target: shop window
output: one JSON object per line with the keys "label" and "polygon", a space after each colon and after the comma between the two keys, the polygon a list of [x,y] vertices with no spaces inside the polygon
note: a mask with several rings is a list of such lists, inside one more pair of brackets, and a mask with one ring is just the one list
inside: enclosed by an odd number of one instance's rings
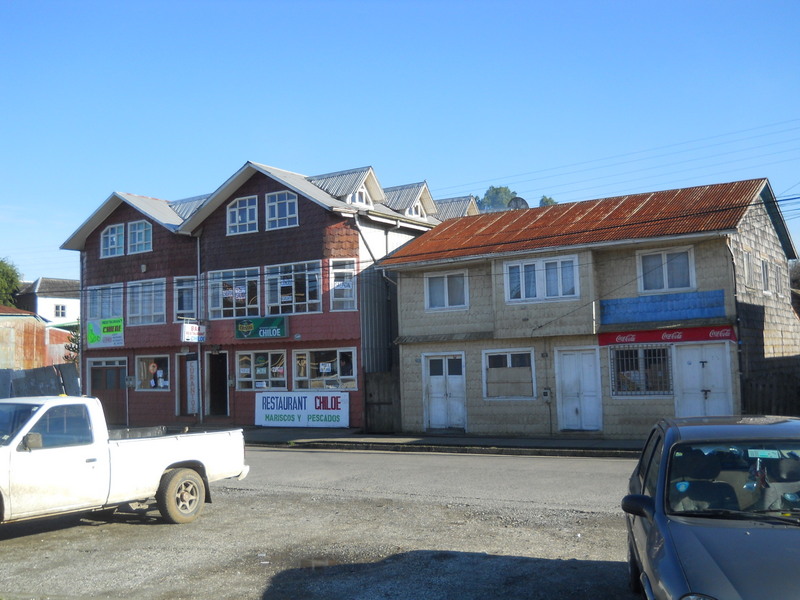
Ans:
{"label": "shop window", "polygon": [[356,389],[356,378],[355,351],[351,348],[347,349],[333,349],[298,351],[294,354],[295,369],[294,374],[294,388],[299,389]]}
{"label": "shop window", "polygon": [[170,389],[169,364],[169,360],[167,356],[139,356],[136,360],[136,389],[142,391],[150,390],[167,391]]}
{"label": "shop window", "polygon": [[534,379],[532,355],[532,349],[516,349],[505,351],[484,351],[484,382],[485,398],[533,398],[534,392]]}
{"label": "shop window", "polygon": [[242,352],[237,354],[237,390],[265,390],[274,389],[283,390],[287,389],[286,370],[286,353],[282,351],[262,351],[258,352]]}
{"label": "shop window", "polygon": [[619,396],[664,395],[672,394],[672,374],[669,348],[665,346],[641,346],[633,347],[609,348],[611,366],[612,395]]}

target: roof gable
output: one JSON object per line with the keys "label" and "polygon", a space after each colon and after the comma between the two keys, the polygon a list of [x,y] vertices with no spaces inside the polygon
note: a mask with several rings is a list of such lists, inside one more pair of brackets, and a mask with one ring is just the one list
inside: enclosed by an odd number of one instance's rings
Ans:
{"label": "roof gable", "polygon": [[[748,208],[769,185],[765,178],[737,182],[631,195],[521,210],[515,210],[459,218],[448,221],[410,242],[381,262],[386,266],[469,258],[529,251],[710,232],[734,230]],[[770,192],[767,196],[775,203]]]}

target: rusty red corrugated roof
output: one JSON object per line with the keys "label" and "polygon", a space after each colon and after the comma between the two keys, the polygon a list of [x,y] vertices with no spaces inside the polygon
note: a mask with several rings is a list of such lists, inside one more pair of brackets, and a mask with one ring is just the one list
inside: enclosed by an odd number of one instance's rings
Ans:
{"label": "rusty red corrugated roof", "polygon": [[522,210],[512,210],[449,220],[411,241],[381,262],[382,266],[390,266],[441,260],[618,241],[682,235],[735,229],[748,208],[768,182],[764,178],[736,182],[637,194]]}

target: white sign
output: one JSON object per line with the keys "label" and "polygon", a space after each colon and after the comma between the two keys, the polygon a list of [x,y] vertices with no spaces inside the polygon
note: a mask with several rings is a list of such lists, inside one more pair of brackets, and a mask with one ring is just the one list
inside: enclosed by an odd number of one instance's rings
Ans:
{"label": "white sign", "polygon": [[206,327],[205,325],[201,325],[183,322],[181,329],[181,342],[191,342],[196,343],[205,341]]}
{"label": "white sign", "polygon": [[260,392],[255,394],[255,425],[267,427],[349,427],[349,396],[347,392],[310,390],[306,392]]}

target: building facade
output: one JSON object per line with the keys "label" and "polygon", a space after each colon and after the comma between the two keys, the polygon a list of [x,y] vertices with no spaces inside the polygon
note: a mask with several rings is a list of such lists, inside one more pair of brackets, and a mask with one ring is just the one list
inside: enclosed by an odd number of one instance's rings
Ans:
{"label": "building facade", "polygon": [[392,209],[371,167],[310,177],[249,161],[210,195],[173,202],[114,192],[61,247],[81,252],[83,363],[84,392],[101,398],[111,423],[126,425],[205,422],[273,426],[364,426],[364,391],[366,374],[391,369],[393,330],[386,300],[388,283],[374,267],[375,261],[438,223],[426,185],[419,197],[401,210]]}
{"label": "building facade", "polygon": [[791,305],[788,263],[796,254],[768,180],[761,179],[453,219],[417,238],[380,263],[383,268],[396,273],[398,280],[400,367],[403,429],[408,432],[453,429],[479,434],[548,436],[581,435],[620,438],[644,436],[654,421],[663,416],[737,414],[746,409],[744,392],[755,379],[793,377],[800,365],[800,322]]}

